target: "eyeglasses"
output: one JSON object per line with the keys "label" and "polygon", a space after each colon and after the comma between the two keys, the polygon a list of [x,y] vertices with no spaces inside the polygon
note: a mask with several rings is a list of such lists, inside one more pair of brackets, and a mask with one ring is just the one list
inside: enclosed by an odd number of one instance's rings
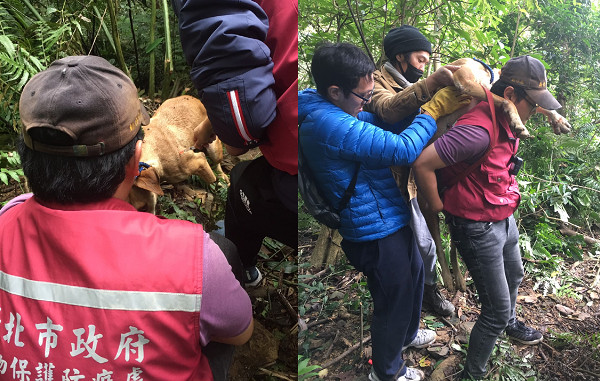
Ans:
{"label": "eyeglasses", "polygon": [[529,103],[531,107],[530,112],[532,113],[536,110],[539,105],[536,102],[532,101],[530,97],[526,95],[525,95],[524,99]]}
{"label": "eyeglasses", "polygon": [[373,91],[370,91],[369,95],[366,98],[352,91],[350,91],[351,93],[362,100],[363,104],[364,104],[368,103],[371,99],[373,95]]}

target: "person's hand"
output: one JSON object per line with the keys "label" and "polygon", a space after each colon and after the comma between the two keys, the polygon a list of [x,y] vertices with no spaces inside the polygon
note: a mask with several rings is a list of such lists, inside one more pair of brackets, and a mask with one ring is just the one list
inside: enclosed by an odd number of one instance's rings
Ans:
{"label": "person's hand", "polygon": [[441,67],[433,73],[426,78],[428,88],[430,92],[434,92],[441,88],[454,85],[453,73],[461,67],[459,66],[447,65]]}
{"label": "person's hand", "polygon": [[461,93],[453,86],[449,86],[442,89],[435,94],[430,101],[421,106],[422,110],[433,117],[436,120],[442,116],[450,114],[459,109],[466,106],[470,103],[471,99],[469,95]]}

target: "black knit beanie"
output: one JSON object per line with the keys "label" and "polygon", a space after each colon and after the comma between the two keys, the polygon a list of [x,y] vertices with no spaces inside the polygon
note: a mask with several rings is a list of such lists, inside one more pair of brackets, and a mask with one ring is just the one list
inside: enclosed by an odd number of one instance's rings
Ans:
{"label": "black knit beanie", "polygon": [[431,44],[423,34],[415,27],[408,25],[403,25],[399,27],[391,29],[384,38],[384,50],[385,54],[391,61],[395,61],[395,57],[397,54],[417,51],[427,51],[431,55]]}

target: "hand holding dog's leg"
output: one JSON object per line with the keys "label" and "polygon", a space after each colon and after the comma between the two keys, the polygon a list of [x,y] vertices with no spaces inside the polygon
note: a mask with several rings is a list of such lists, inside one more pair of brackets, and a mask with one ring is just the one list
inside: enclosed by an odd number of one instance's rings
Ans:
{"label": "hand holding dog's leg", "polygon": [[454,85],[453,73],[461,67],[451,65],[447,65],[441,67],[434,72],[425,79],[427,87],[431,94],[444,87],[450,86]]}

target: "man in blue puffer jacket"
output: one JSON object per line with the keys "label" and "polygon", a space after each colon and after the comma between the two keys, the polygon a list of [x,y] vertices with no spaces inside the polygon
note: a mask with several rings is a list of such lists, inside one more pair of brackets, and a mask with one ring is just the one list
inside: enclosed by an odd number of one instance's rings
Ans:
{"label": "man in blue puffer jacket", "polygon": [[369,380],[421,380],[424,376],[422,371],[404,366],[402,351],[408,347],[425,347],[435,340],[435,331],[418,330],[423,289],[423,264],[409,224],[410,212],[400,193],[389,169],[390,165],[410,165],[418,156],[436,129],[435,119],[452,112],[469,102],[468,96],[459,96],[455,88],[447,88],[437,93],[431,101],[422,106],[423,113],[392,125],[385,124],[373,114],[362,112],[363,106],[370,101],[374,88],[373,75],[375,67],[365,53],[354,45],[345,43],[334,44],[326,43],[316,49],[310,69],[318,90],[308,89],[299,92],[299,148],[304,154],[322,193],[332,206],[337,207],[355,172],[356,166],[360,166],[355,190],[346,208],[341,211],[341,225],[339,231],[343,238],[342,247],[350,263],[366,275],[374,306],[371,328],[373,347],[373,369],[369,375]]}

